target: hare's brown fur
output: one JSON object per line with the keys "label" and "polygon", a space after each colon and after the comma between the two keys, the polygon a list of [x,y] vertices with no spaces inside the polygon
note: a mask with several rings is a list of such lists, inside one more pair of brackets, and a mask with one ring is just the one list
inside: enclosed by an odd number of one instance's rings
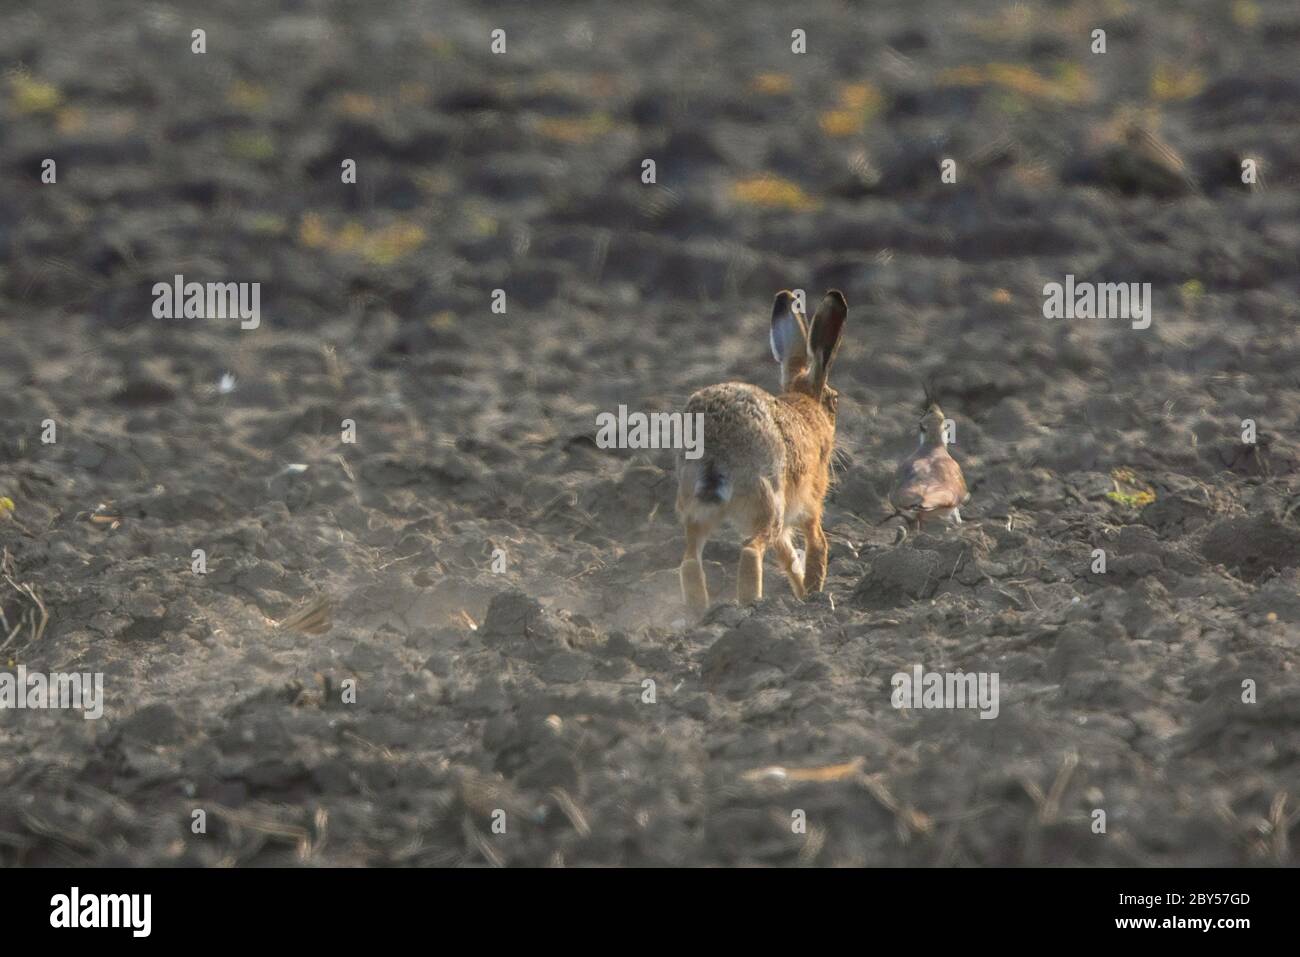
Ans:
{"label": "hare's brown fur", "polygon": [[[782,368],[782,392],[776,396],[749,384],[726,383],[701,389],[689,398],[685,412],[704,415],[703,455],[697,461],[680,456],[677,510],[685,525],[686,545],[680,571],[684,601],[697,614],[708,607],[708,593],[702,566],[702,551],[709,537],[726,518],[734,522],[746,536],[740,557],[737,590],[741,604],[762,598],[762,560],[768,547],[774,552],[797,597],[822,589],[827,568],[827,543],[821,524],[823,502],[829,482],[834,440],[837,393],[825,383],[847,311],[842,293],[829,292],[809,330],[788,292],[779,293],[774,304],[772,345]],[[791,536],[797,528],[805,537],[806,557],[800,564]]]}

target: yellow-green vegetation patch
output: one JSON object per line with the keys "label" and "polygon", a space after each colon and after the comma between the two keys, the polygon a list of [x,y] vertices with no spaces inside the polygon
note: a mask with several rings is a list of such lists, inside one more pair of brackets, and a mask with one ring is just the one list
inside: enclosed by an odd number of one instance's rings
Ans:
{"label": "yellow-green vegetation patch", "polygon": [[368,94],[356,92],[342,92],[335,97],[332,104],[334,110],[342,115],[359,119],[366,119],[375,117],[380,111],[380,104],[376,99]]}
{"label": "yellow-green vegetation patch", "polygon": [[1206,78],[1202,72],[1194,68],[1168,63],[1159,63],[1153,72],[1151,80],[1151,96],[1158,101],[1165,102],[1189,99],[1202,92],[1206,84]]}
{"label": "yellow-green vegetation patch", "polygon": [[773,209],[785,209],[793,211],[810,211],[818,208],[820,204],[815,198],[811,197],[797,184],[771,174],[762,174],[741,179],[733,183],[731,189],[732,198],[740,204]]}
{"label": "yellow-green vegetation patch", "polygon": [[276,155],[275,144],[270,135],[262,132],[244,132],[230,133],[226,140],[226,148],[229,155],[233,158],[250,162],[263,163],[274,159]]}
{"label": "yellow-green vegetation patch", "polygon": [[761,95],[774,96],[789,94],[793,87],[793,80],[788,74],[771,72],[764,72],[754,76],[750,82],[750,90]]}
{"label": "yellow-green vegetation patch", "polygon": [[270,93],[266,88],[258,84],[237,79],[227,90],[226,97],[227,104],[233,108],[247,112],[264,112],[270,103]]}
{"label": "yellow-green vegetation patch", "polygon": [[884,104],[884,96],[873,84],[865,83],[842,84],[839,93],[839,102],[835,108],[822,112],[819,117],[819,125],[828,136],[843,137],[858,133],[879,114]]}
{"label": "yellow-green vegetation patch", "polygon": [[1179,289],[1181,297],[1185,307],[1191,307],[1200,301],[1205,296],[1205,288],[1202,282],[1196,279],[1190,279],[1180,285]]}
{"label": "yellow-green vegetation patch", "polygon": [[499,220],[483,210],[472,207],[465,212],[465,229],[469,234],[478,238],[490,238],[497,235],[500,229],[500,224]]}
{"label": "yellow-green vegetation patch", "polygon": [[63,102],[62,94],[54,85],[37,79],[26,73],[16,73],[9,78],[9,96],[13,109],[20,115],[51,113],[59,108]]}
{"label": "yellow-green vegetation patch", "polygon": [[1259,22],[1260,12],[1258,4],[1252,0],[1234,0],[1231,9],[1232,18],[1235,24],[1244,29],[1251,29]]}
{"label": "yellow-green vegetation patch", "polygon": [[307,213],[299,224],[298,239],[304,247],[325,250],[335,253],[358,255],[366,261],[378,265],[387,265],[404,258],[425,242],[426,234],[422,227],[408,222],[395,222],[372,230],[357,221],[350,221],[337,228],[331,228],[320,214]]}
{"label": "yellow-green vegetation patch", "polygon": [[582,145],[591,142],[613,130],[614,124],[610,116],[602,111],[578,117],[548,117],[540,119],[537,123],[537,131],[543,138],[568,144]]}
{"label": "yellow-green vegetation patch", "polygon": [[1084,102],[1092,97],[1093,83],[1087,73],[1078,65],[1070,63],[1058,63],[1054,68],[1051,76],[1046,76],[1023,64],[996,62],[982,65],[969,65],[943,70],[936,79],[938,86],[955,87],[992,88],[1014,93],[1032,100],[1072,104]]}
{"label": "yellow-green vegetation patch", "polygon": [[281,216],[269,213],[258,213],[253,216],[249,222],[249,228],[252,233],[259,235],[267,235],[276,236],[284,234],[288,227],[286,220]]}
{"label": "yellow-green vegetation patch", "polygon": [[1125,467],[1113,469],[1111,476],[1115,488],[1106,495],[1111,501],[1128,508],[1140,509],[1156,501],[1156,495],[1152,486],[1140,479],[1132,469]]}

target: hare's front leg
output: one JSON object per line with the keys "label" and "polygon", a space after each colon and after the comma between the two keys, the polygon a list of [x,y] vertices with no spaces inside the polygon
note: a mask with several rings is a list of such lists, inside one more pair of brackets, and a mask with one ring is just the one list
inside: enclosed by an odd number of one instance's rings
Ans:
{"label": "hare's front leg", "polygon": [[767,546],[779,538],[784,524],[782,503],[769,481],[763,480],[754,492],[739,504],[738,512],[742,517],[737,520],[741,528],[748,528],[750,533],[741,550],[739,563],[737,590],[739,604],[744,605],[761,600],[763,592],[763,557]]}
{"label": "hare's front leg", "polygon": [[822,529],[820,512],[805,522],[804,529],[806,544],[804,583],[807,593],[822,591],[827,571],[828,555],[828,545],[826,537]]}
{"label": "hare's front leg", "polygon": [[797,553],[790,538],[790,529],[785,529],[782,534],[773,544],[773,551],[791,583],[792,590],[797,598],[803,599],[805,595],[804,571]]}
{"label": "hare's front leg", "polygon": [[742,606],[762,599],[763,558],[766,545],[765,535],[758,535],[747,540],[741,550],[738,571],[738,601]]}

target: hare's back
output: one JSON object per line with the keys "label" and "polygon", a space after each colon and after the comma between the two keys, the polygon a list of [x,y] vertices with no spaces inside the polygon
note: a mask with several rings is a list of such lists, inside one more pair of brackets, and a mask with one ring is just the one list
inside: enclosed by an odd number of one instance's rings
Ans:
{"label": "hare's back", "polygon": [[772,467],[780,465],[784,449],[774,410],[775,397],[761,389],[744,383],[724,383],[699,390],[690,397],[686,406],[687,413],[704,415],[704,459],[739,470],[746,469],[770,475]]}

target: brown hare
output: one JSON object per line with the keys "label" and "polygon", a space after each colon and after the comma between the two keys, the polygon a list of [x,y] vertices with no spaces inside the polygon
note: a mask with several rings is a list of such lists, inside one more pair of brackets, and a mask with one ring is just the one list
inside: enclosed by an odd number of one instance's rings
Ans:
{"label": "brown hare", "polygon": [[961,468],[947,451],[948,437],[944,427],[945,417],[936,399],[927,387],[924,411],[919,424],[919,445],[915,452],[900,464],[889,500],[895,511],[891,518],[901,514],[914,531],[919,531],[926,519],[937,519],[954,524],[961,524],[960,509],[970,498]]}
{"label": "brown hare", "polygon": [[[838,393],[827,385],[827,377],[840,342],[848,306],[841,291],[828,291],[809,326],[797,310],[794,296],[788,290],[776,294],[770,336],[772,350],[781,370],[781,393],[775,396],[749,384],[727,383],[707,387],[690,396],[685,412],[704,414],[704,452],[696,461],[679,454],[677,511],[685,526],[686,545],[679,575],[685,604],[695,615],[704,612],[710,603],[701,557],[706,541],[724,519],[730,519],[746,537],[740,555],[737,590],[739,603],[746,604],[762,598],[763,555],[770,546],[799,598],[822,589],[827,569],[827,542],[821,523],[834,443]],[[796,527],[802,531],[807,552],[802,563],[791,539]]]}

